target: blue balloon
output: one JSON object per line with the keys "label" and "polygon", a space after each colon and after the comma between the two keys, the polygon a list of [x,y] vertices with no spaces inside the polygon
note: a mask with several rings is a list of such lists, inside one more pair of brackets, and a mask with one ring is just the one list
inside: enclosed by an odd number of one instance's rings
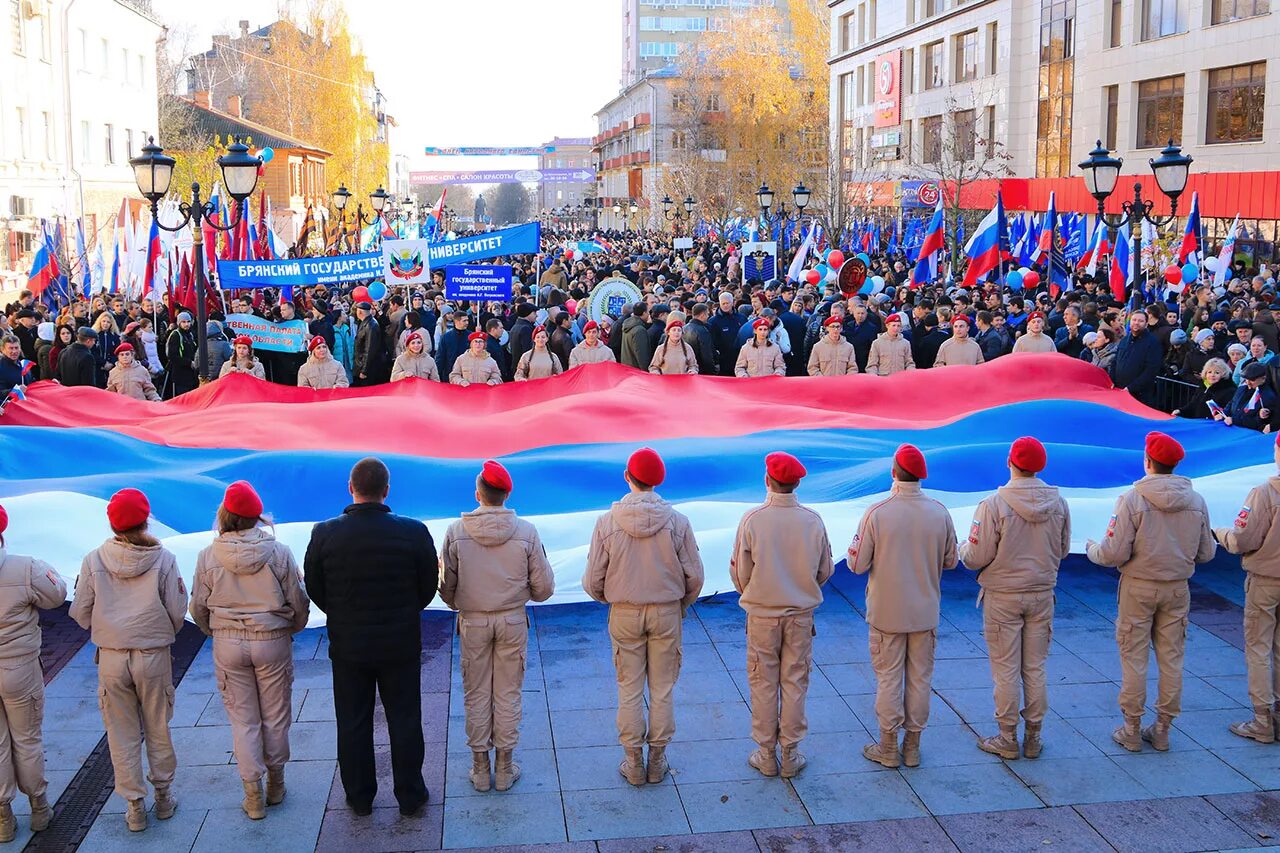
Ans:
{"label": "blue balloon", "polygon": [[870,258],[868,254],[864,253],[860,253],[855,256],[859,259],[863,261],[863,263],[869,266],[870,264]]}
{"label": "blue balloon", "polygon": [[1023,275],[1019,270],[1010,270],[1006,276],[1005,283],[1011,290],[1016,291],[1022,290],[1024,286]]}
{"label": "blue balloon", "polygon": [[371,298],[376,301],[383,299],[386,296],[387,290],[385,283],[381,281],[374,281],[367,286],[368,293]]}
{"label": "blue balloon", "polygon": [[830,267],[826,263],[821,263],[815,266],[815,270],[820,274],[820,281],[825,281],[830,271]]}
{"label": "blue balloon", "polygon": [[274,156],[274,152],[272,148],[266,147],[261,150],[260,155],[264,163],[271,162]]}
{"label": "blue balloon", "polygon": [[1196,281],[1199,275],[1199,268],[1197,264],[1191,263],[1187,263],[1182,268],[1182,278],[1184,283],[1190,283]]}

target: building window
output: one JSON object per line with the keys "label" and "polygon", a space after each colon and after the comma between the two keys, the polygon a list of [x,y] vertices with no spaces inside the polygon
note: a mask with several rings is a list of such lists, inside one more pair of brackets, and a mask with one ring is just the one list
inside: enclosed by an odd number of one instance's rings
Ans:
{"label": "building window", "polygon": [[957,161],[966,162],[975,160],[976,148],[977,119],[975,110],[967,110],[954,113],[952,117],[956,144],[954,153]]}
{"label": "building window", "polygon": [[857,45],[857,25],[856,16],[853,12],[840,17],[840,22],[841,50],[848,51]]}
{"label": "building window", "polygon": [[19,145],[19,153],[21,158],[25,159],[29,156],[28,145],[28,133],[26,112],[25,108],[18,107],[16,111],[17,119],[17,129]]}
{"label": "building window", "polygon": [[125,129],[126,149],[127,156],[132,157],[134,153],[134,131],[131,129]]}
{"label": "building window", "polygon": [[915,89],[916,70],[915,67],[915,53],[914,49],[909,48],[904,50],[903,55],[902,72],[902,91],[906,94],[915,94]]}
{"label": "building window", "polygon": [[717,93],[710,93],[705,100],[705,108],[707,112],[722,112],[722,105],[720,95]]}
{"label": "building window", "polygon": [[990,156],[995,152],[996,128],[996,112],[994,104],[985,108],[986,116],[986,128],[983,143],[987,150],[987,155]]}
{"label": "building window", "polygon": [[22,6],[24,0],[10,0],[12,43],[13,52],[20,55],[25,54],[25,30]]}
{"label": "building window", "polygon": [[100,57],[101,76],[104,78],[110,78],[109,67],[109,43],[107,39],[103,38],[100,42],[101,59]]}
{"label": "building window", "polygon": [[902,140],[902,158],[909,164],[913,162],[912,139],[912,122],[908,120],[903,123]]}
{"label": "building window", "polygon": [[1114,151],[1117,147],[1118,99],[1119,85],[1105,86],[1105,95],[1106,109],[1104,129],[1105,145],[1108,149]]}
{"label": "building window", "polygon": [[82,163],[90,163],[91,138],[91,129],[89,121],[81,121],[81,140],[80,151]]}
{"label": "building window", "polygon": [[1178,142],[1182,136],[1182,122],[1184,79],[1183,74],[1169,77],[1139,82],[1136,147],[1141,148],[1163,147],[1170,138]]}
{"label": "building window", "polygon": [[955,82],[963,82],[976,79],[978,75],[978,33],[976,29],[954,37],[955,71]]}
{"label": "building window", "polygon": [[113,125],[108,123],[104,125],[105,134],[104,139],[104,163],[111,165],[115,164],[114,143],[114,129]]}
{"label": "building window", "polygon": [[1071,145],[1071,119],[1073,107],[1074,69],[1074,17],[1076,13],[1076,0],[1041,0],[1040,43],[1040,60],[1038,72],[1037,111],[1036,177],[1066,177],[1072,169]]}
{"label": "building window", "polygon": [[1108,25],[1108,47],[1115,48],[1121,46],[1121,40],[1123,13],[1123,0],[1109,0],[1110,6],[1110,10]]}
{"label": "building window", "polygon": [[1263,139],[1263,117],[1266,63],[1259,62],[1250,64],[1208,71],[1208,93],[1206,143],[1257,141]]}
{"label": "building window", "polygon": [[1178,34],[1184,30],[1183,16],[1179,13],[1182,0],[1142,0],[1142,40],[1146,41]]}
{"label": "building window", "polygon": [[942,87],[944,83],[943,78],[943,42],[939,41],[924,46],[923,50],[924,70],[924,89],[928,90]]}
{"label": "building window", "polygon": [[677,92],[672,95],[672,111],[678,113],[688,110],[690,103],[690,99],[688,95],[682,92]]}
{"label": "building window", "polygon": [[1269,13],[1270,0],[1213,0],[1212,24],[1217,24],[1229,22],[1262,15]]}
{"label": "building window", "polygon": [[998,24],[994,22],[987,26],[987,50],[986,73],[989,75],[995,75],[999,69],[997,62],[998,52]]}
{"label": "building window", "polygon": [[937,15],[942,13],[945,9],[945,0],[925,0],[925,13],[926,17]]}
{"label": "building window", "polygon": [[921,159],[923,164],[937,164],[941,162],[942,156],[942,116],[934,116],[921,119],[922,151]]}
{"label": "building window", "polygon": [[687,141],[686,134],[681,131],[673,131],[671,141],[671,145],[672,149],[682,151],[687,148]]}

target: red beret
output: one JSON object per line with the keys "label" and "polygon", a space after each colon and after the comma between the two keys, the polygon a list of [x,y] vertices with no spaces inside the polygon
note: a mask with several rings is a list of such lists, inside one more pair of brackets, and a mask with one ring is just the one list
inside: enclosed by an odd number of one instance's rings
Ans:
{"label": "red beret", "polygon": [[661,484],[665,478],[665,466],[661,458],[656,451],[647,447],[642,447],[633,453],[630,457],[627,464],[627,472],[636,480],[644,485],[655,487]]}
{"label": "red beret", "polygon": [[827,318],[823,323],[823,327],[830,326],[843,326],[843,319],[833,315]]}
{"label": "red beret", "polygon": [[411,331],[406,337],[405,342],[406,346],[411,342],[416,339],[424,343],[425,346],[425,337],[422,329],[418,328]]}
{"label": "red beret", "polygon": [[3,534],[7,530],[8,520],[8,515],[4,508],[0,505],[0,534]]}
{"label": "red beret", "polygon": [[584,333],[593,330],[598,330],[599,326],[597,322],[593,320],[590,320],[584,325],[583,330]]}
{"label": "red beret", "polygon": [[903,324],[904,320],[900,313],[894,313],[887,316],[885,320],[886,324],[892,323],[896,323]]}
{"label": "red beret", "polygon": [[1032,311],[1028,316],[1028,322],[1033,319],[1039,319],[1044,320],[1045,316],[1042,312],[1037,310],[1038,311]]}
{"label": "red beret", "polygon": [[1046,450],[1042,443],[1034,437],[1025,436],[1017,439],[1012,443],[1009,455],[1009,461],[1021,470],[1033,473],[1037,473],[1043,470],[1047,463],[1047,457]]}
{"label": "red beret", "polygon": [[671,321],[667,323],[666,329],[669,330],[672,328],[683,328],[684,326],[683,321],[677,319]]}
{"label": "red beret", "polygon": [[486,460],[482,466],[481,479],[492,487],[508,493],[512,491],[513,487],[511,476],[504,466],[493,460]]}
{"label": "red beret", "polygon": [[469,342],[479,341],[483,341],[487,337],[487,333],[481,331],[472,332],[468,337]]}
{"label": "red beret", "polygon": [[919,479],[925,479],[927,475],[927,468],[925,458],[921,451],[911,444],[902,444],[895,453],[894,460],[903,470]]}
{"label": "red beret", "polygon": [[251,347],[253,346],[253,341],[248,335],[238,335],[233,341],[233,345],[245,345]]}
{"label": "red beret", "polygon": [[319,346],[328,344],[324,337],[318,335],[311,338],[307,345],[308,352],[312,352]]}
{"label": "red beret", "polygon": [[126,325],[123,331],[123,335],[129,336],[136,332],[140,327],[140,323],[135,321]]}
{"label": "red beret", "polygon": [[1163,433],[1154,431],[1147,434],[1145,441],[1145,449],[1146,455],[1156,462],[1170,467],[1175,466],[1185,457],[1185,451],[1181,444],[1171,437]]}
{"label": "red beret", "polygon": [[767,475],[779,483],[785,484],[798,483],[807,473],[805,467],[795,456],[784,452],[772,452],[766,456],[765,462]]}
{"label": "red beret", "polygon": [[753,329],[758,329],[762,328],[769,329],[771,328],[771,322],[769,318],[761,317],[754,321],[752,325]]}
{"label": "red beret", "polygon": [[967,325],[971,322],[968,316],[964,314],[957,314],[952,321],[952,325],[961,322],[965,323]]}
{"label": "red beret", "polygon": [[125,352],[134,353],[134,348],[132,344],[128,342],[124,342],[117,346],[114,351],[114,354],[118,355]]}
{"label": "red beret", "polygon": [[115,493],[108,502],[107,511],[108,520],[113,531],[122,532],[136,528],[146,523],[150,513],[149,501],[141,491],[131,488],[126,488]]}
{"label": "red beret", "polygon": [[228,486],[224,494],[223,507],[230,512],[243,517],[252,518],[257,518],[261,516],[263,511],[263,504],[260,497],[251,485],[247,481],[242,480],[234,482]]}
{"label": "red beret", "polygon": [[544,333],[547,331],[543,325],[539,325],[534,327],[531,334],[531,338],[536,336],[540,333]]}

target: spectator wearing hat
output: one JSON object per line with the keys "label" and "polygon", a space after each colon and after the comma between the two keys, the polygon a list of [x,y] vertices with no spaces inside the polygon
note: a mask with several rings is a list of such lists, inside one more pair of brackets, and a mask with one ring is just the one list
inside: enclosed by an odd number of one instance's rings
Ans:
{"label": "spectator wearing hat", "polygon": [[935,367],[966,365],[972,366],[981,364],[985,361],[981,346],[970,335],[970,323],[967,315],[961,314],[954,317],[951,323],[953,334],[940,345],[934,363]]}
{"label": "spectator wearing hat", "polygon": [[642,370],[647,371],[652,358],[652,349],[648,332],[650,309],[646,302],[640,301],[633,304],[631,316],[622,322],[620,363]]}
{"label": "spectator wearing hat", "polygon": [[440,382],[438,369],[434,359],[426,351],[426,333],[420,328],[413,328],[408,332],[405,351],[396,357],[391,371],[390,382],[395,382],[410,378],[417,378],[434,382]]}
{"label": "spectator wearing hat", "polygon": [[873,341],[869,353],[866,368],[868,374],[880,376],[889,376],[899,372],[916,369],[910,342],[902,336],[903,314],[890,314],[885,321],[886,331]]}
{"label": "spectator wearing hat", "polygon": [[57,326],[52,322],[42,322],[38,324],[36,333],[37,337],[35,345],[36,355],[35,361],[39,371],[39,379],[54,379],[49,359],[54,343],[54,338]]}
{"label": "spectator wearing hat", "polygon": [[1188,382],[1198,382],[1202,377],[1204,366],[1212,359],[1216,358],[1221,359],[1222,354],[1215,349],[1216,341],[1215,335],[1211,329],[1206,328],[1197,331],[1193,339],[1194,346],[1189,350],[1181,368],[1181,373]]}
{"label": "spectator wearing hat", "polygon": [[1007,459],[1010,481],[978,505],[966,540],[961,542],[958,556],[967,568],[978,573],[983,611],[984,634],[991,663],[998,734],[978,740],[980,749],[1012,761],[1020,756],[1018,724],[1020,698],[1025,697],[1020,716],[1025,720],[1025,736],[1020,753],[1031,760],[1041,753],[1041,727],[1048,710],[1045,665],[1050,645],[1058,569],[1070,549],[1070,511],[1057,489],[1038,478],[1048,462],[1044,445],[1032,436],[1013,441]]}
{"label": "spectator wearing hat", "polygon": [[249,375],[265,381],[266,377],[264,368],[260,361],[255,357],[252,339],[246,335],[238,335],[232,343],[233,350],[232,357],[223,363],[218,373],[218,378],[232,374],[240,374]]}
{"label": "spectator wearing hat", "polygon": [[228,340],[221,322],[209,319],[206,323],[207,370],[202,378],[206,381],[212,381],[223,376],[223,368],[235,357],[235,349],[232,342]]}
{"label": "spectator wearing hat", "polygon": [[1225,361],[1220,358],[1213,358],[1206,362],[1202,368],[1198,393],[1181,408],[1173,410],[1172,415],[1195,419],[1214,418],[1214,409],[1226,411],[1238,388],[1231,379],[1231,372]]}
{"label": "spectator wearing hat", "polygon": [[22,358],[35,362],[37,359],[36,344],[38,337],[37,330],[39,319],[35,311],[31,308],[24,308],[16,312],[12,333],[20,340],[22,354]]}
{"label": "spectator wearing hat", "polygon": [[[290,756],[289,733],[292,716],[292,635],[306,627],[309,615],[309,600],[303,588],[301,574],[289,547],[275,539],[260,496],[247,481],[238,481],[227,487],[215,517],[216,539],[197,556],[190,606],[191,618],[203,633],[212,637],[215,676],[232,729],[233,751],[244,788],[243,810],[251,820],[264,819],[267,805],[278,805],[285,797],[284,767]],[[264,802],[263,775],[267,778]]]}
{"label": "spectator wearing hat", "polygon": [[464,386],[475,385],[494,385],[503,384],[500,369],[496,362],[489,354],[486,348],[487,334],[478,330],[469,336],[469,350],[455,360],[449,376],[450,383]]}
{"label": "spectator wearing hat", "polygon": [[[83,559],[69,615],[88,632],[97,650],[99,704],[108,740],[115,781],[115,793],[127,802],[125,821],[129,831],[141,831],[147,827],[146,779],[154,785],[156,819],[171,819],[178,804],[170,792],[177,764],[169,729],[174,699],[171,648],[187,612],[188,594],[179,573],[175,557],[148,532],[149,502],[143,493],[130,487],[112,495],[106,511],[113,536]],[[143,776],[142,753],[144,742],[147,754],[148,777]]]}
{"label": "spectator wearing hat", "polygon": [[384,381],[386,356],[384,336],[373,313],[373,306],[370,302],[360,301],[355,304],[356,323],[353,358],[354,386],[359,387],[374,385]]}
{"label": "spectator wearing hat", "polygon": [[[511,364],[518,364],[523,355],[533,347],[532,337],[535,324],[533,315],[536,315],[536,307],[528,302],[521,302],[515,307],[516,319],[510,330],[508,338],[508,348],[511,359]],[[442,371],[442,375],[447,375],[447,371]]]}
{"label": "spectator wearing hat", "polygon": [[[1165,433],[1151,432],[1146,436],[1144,451],[1144,477],[1119,498],[1102,542],[1087,541],[1086,554],[1093,564],[1118,568],[1120,575],[1116,624],[1122,674],[1119,702],[1125,723],[1113,732],[1112,739],[1128,751],[1139,752],[1145,740],[1159,751],[1168,751],[1170,727],[1181,709],[1183,657],[1190,598],[1188,583],[1196,564],[1208,562],[1216,552],[1207,507],[1188,478],[1173,473],[1186,454],[1180,444]],[[1147,667],[1153,645],[1159,669],[1158,697],[1153,707],[1158,715],[1154,724],[1145,728],[1141,725],[1147,690]]]}
{"label": "spectator wearing hat", "polygon": [[780,346],[771,340],[772,318],[763,316],[752,322],[753,338],[739,350],[735,368],[735,375],[740,378],[752,378],[764,376],[784,376],[786,369],[783,352]]}
{"label": "spectator wearing hat", "polygon": [[46,795],[47,785],[42,737],[44,683],[40,657],[42,635],[38,610],[57,608],[66,601],[67,585],[51,566],[35,558],[5,552],[4,537],[9,521],[7,512],[0,506],[0,614],[0,634],[5,640],[0,646],[0,661],[6,676],[0,683],[0,702],[3,706],[0,729],[8,745],[0,754],[0,843],[13,841],[16,835],[16,823],[11,804],[19,790],[29,798],[31,809],[30,827],[34,833],[48,828],[52,814]]}
{"label": "spectator wearing hat", "polygon": [[1169,344],[1164,353],[1163,375],[1175,379],[1184,380],[1183,367],[1192,349],[1190,337],[1184,329],[1174,328],[1169,335]]}
{"label": "spectator wearing hat", "polygon": [[[730,576],[740,595],[739,604],[747,614],[747,668],[751,695],[752,737],[758,747],[747,762],[765,776],[795,777],[807,762],[797,748],[807,732],[805,704],[811,668],[815,610],[823,601],[821,587],[833,574],[831,547],[822,517],[799,503],[794,492],[807,472],[802,463],[789,453],[771,452],[765,459],[766,502],[746,512],[738,526],[730,561]],[[776,754],[781,746],[781,766]]]}
{"label": "spectator wearing hat", "polygon": [[[630,785],[661,784],[668,770],[665,749],[675,732],[673,692],[679,674],[682,644],[682,618],[702,590],[704,570],[690,521],[653,490],[665,480],[666,468],[660,456],[650,448],[640,448],[629,457],[623,476],[631,491],[595,521],[581,587],[591,598],[610,605],[609,628],[618,687],[617,726],[625,757],[618,770]],[[649,748],[647,770],[642,750],[647,740]],[[644,712],[646,683],[648,688],[648,722]]]}
{"label": "spectator wearing hat", "polygon": [[662,375],[695,375],[699,373],[699,365],[694,350],[684,339],[684,321],[677,319],[672,319],[667,323],[665,336],[654,352],[648,367],[650,373]]}
{"label": "spectator wearing hat", "polygon": [[552,377],[564,371],[559,357],[549,348],[550,337],[544,326],[536,326],[533,333],[533,348],[523,354],[514,371],[514,381],[524,381]]}
{"label": "spectator wearing hat", "polygon": [[[957,566],[956,532],[948,509],[923,494],[920,482],[927,477],[926,457],[912,445],[904,444],[895,452],[891,472],[893,484],[888,498],[868,508],[848,549],[847,562],[853,572],[868,575],[866,597],[870,656],[877,683],[875,707],[881,739],[864,747],[864,757],[888,768],[919,766],[921,734],[928,722],[932,673],[940,613],[941,573]],[[901,753],[896,736],[900,727],[905,730]]]}
{"label": "spectator wearing hat", "polygon": [[1277,395],[1267,382],[1267,367],[1254,361],[1244,367],[1239,385],[1225,409],[1213,413],[1213,417],[1229,426],[1237,426],[1269,433],[1274,427],[1273,416],[1277,414]]}
{"label": "spectator wearing hat", "polygon": [[105,390],[135,399],[159,402],[161,398],[154,385],[149,371],[136,360],[136,354],[132,344],[126,342],[119,345],[114,353],[116,363],[109,373]]}
{"label": "spectator wearing hat", "polygon": [[1025,333],[1019,336],[1013,346],[1012,353],[1052,353],[1057,351],[1053,338],[1044,333],[1046,321],[1043,312],[1038,310],[1030,312],[1027,316]]}
{"label": "spectator wearing hat", "polygon": [[615,361],[614,355],[611,349],[600,341],[601,332],[599,324],[594,320],[588,320],[583,327],[584,340],[573,348],[570,354],[569,368],[572,369],[580,365]]}
{"label": "spectator wearing hat", "polygon": [[1148,328],[1148,314],[1136,310],[1129,318],[1129,333],[1119,341],[1111,368],[1110,375],[1116,387],[1128,390],[1134,398],[1148,405],[1154,405],[1156,379],[1160,374],[1163,363],[1163,349],[1159,340]]}
{"label": "spectator wearing hat", "polygon": [[169,332],[165,342],[165,354],[166,374],[163,397],[171,398],[195,389],[198,385],[197,366],[197,343],[192,327],[192,315],[185,311],[178,314],[176,323]]}
{"label": "spectator wearing hat", "polygon": [[844,322],[843,318],[833,313],[823,323],[824,336],[815,342],[811,349],[807,365],[807,371],[810,376],[836,376],[851,375],[859,372],[855,347],[843,337]]}
{"label": "spectator wearing hat", "polygon": [[70,387],[96,387],[95,375],[96,368],[93,354],[90,349],[97,340],[97,332],[88,326],[77,329],[75,342],[62,351],[58,359],[57,378],[62,385]]}
{"label": "spectator wearing hat", "polygon": [[343,367],[331,354],[325,339],[317,334],[308,343],[309,359],[298,369],[298,386],[318,390],[350,387],[347,374]]}
{"label": "spectator wearing hat", "polygon": [[510,474],[499,462],[486,460],[476,480],[477,509],[464,513],[448,527],[441,550],[441,599],[458,615],[467,741],[474,755],[470,779],[476,791],[484,792],[490,789],[490,751],[494,749],[494,787],[506,792],[520,776],[520,767],[512,760],[519,736],[528,629],[525,607],[529,601],[545,602],[554,594],[555,578],[536,528],[505,505],[514,487]]}

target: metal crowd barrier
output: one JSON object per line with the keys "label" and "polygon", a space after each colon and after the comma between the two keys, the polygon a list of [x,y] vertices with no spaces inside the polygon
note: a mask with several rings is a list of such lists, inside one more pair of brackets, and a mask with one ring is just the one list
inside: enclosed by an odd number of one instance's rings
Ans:
{"label": "metal crowd barrier", "polygon": [[1169,377],[1160,376],[1156,378],[1155,393],[1155,407],[1170,414],[1175,410],[1184,408],[1189,405],[1200,391],[1202,386]]}

